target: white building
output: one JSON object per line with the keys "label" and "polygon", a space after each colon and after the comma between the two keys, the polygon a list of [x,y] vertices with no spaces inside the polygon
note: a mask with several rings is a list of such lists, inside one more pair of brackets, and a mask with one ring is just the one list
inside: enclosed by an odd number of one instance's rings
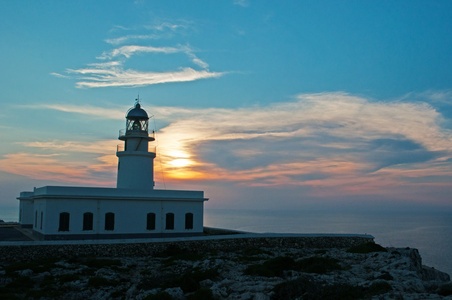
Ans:
{"label": "white building", "polygon": [[35,188],[33,192],[21,192],[18,198],[20,204],[19,223],[24,228],[31,228],[34,235],[44,240],[63,239],[147,238],[203,235],[203,203],[207,200],[201,191],[154,190],[153,161],[155,157],[155,147],[149,147],[149,142],[155,140],[154,133],[148,134],[149,117],[137,101],[135,106],[128,111],[126,118],[126,128],[120,131],[119,139],[124,141],[124,147],[118,146],[117,152],[118,162],[117,187],[113,188],[50,186]]}

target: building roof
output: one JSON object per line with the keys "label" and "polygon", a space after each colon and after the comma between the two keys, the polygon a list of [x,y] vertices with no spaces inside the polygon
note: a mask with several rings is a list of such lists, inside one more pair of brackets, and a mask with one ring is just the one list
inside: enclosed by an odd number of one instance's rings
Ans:
{"label": "building roof", "polygon": [[87,199],[121,200],[155,200],[184,201],[207,201],[208,199],[204,197],[204,191],[165,190],[138,190],[134,189],[112,188],[84,187],[56,186],[45,186],[43,187],[37,188],[32,192],[21,192],[19,199],[21,200],[42,198]]}
{"label": "building roof", "polygon": [[129,110],[126,117],[128,119],[149,119],[147,112],[143,109],[142,109],[140,104],[137,102],[133,108],[129,109]]}

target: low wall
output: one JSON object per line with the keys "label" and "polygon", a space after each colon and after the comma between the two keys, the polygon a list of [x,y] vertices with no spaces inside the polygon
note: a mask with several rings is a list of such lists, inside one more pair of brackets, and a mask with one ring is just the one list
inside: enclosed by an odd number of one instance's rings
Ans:
{"label": "low wall", "polygon": [[68,258],[79,256],[110,257],[142,257],[151,256],[166,249],[169,245],[176,245],[182,249],[189,249],[193,251],[204,252],[214,250],[229,251],[233,251],[250,248],[271,247],[296,248],[346,248],[364,243],[373,241],[373,236],[342,236],[320,235],[316,236],[278,235],[265,235],[236,234],[234,235],[214,236],[188,240],[142,242],[100,243],[43,244],[39,242],[32,244],[2,245],[0,242],[0,263],[9,263],[17,261],[30,261],[47,258],[53,258],[57,257]]}

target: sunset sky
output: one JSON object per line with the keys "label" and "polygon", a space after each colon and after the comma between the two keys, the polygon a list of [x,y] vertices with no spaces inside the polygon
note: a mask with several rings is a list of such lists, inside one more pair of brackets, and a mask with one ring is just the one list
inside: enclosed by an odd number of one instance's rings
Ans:
{"label": "sunset sky", "polygon": [[260,1],[254,0],[186,1],[31,1],[3,1],[0,5],[0,126],[2,143],[0,149],[0,219],[2,208],[17,207],[19,192],[46,185],[66,185],[116,187],[118,131],[125,127],[125,114],[139,94],[142,106],[152,116],[151,127],[156,129],[157,157],[155,161],[156,188],[203,190],[210,200],[205,208],[288,209],[358,207],[362,208],[413,207],[452,208],[452,1]]}

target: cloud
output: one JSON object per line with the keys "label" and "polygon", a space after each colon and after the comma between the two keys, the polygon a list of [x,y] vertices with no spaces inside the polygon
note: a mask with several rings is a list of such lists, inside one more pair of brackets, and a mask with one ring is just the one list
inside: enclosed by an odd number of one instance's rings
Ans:
{"label": "cloud", "polygon": [[59,152],[93,153],[106,155],[112,152],[116,147],[119,142],[116,140],[107,140],[103,141],[92,142],[68,141],[61,141],[41,142],[37,141],[31,142],[24,142],[19,143],[26,147],[30,147],[37,148]]}
{"label": "cloud", "polygon": [[80,114],[94,117],[97,119],[124,119],[125,115],[125,108],[120,109],[114,108],[99,107],[95,106],[87,105],[82,106],[78,105],[60,104],[42,104],[38,105],[17,105],[17,107],[32,109],[49,109],[63,112]]}
{"label": "cloud", "polygon": [[[336,197],[350,195],[379,195],[387,197],[417,197],[426,196],[424,190],[438,189],[449,190],[452,172],[452,132],[441,125],[443,117],[435,108],[422,102],[410,103],[402,101],[388,102],[371,100],[342,93],[299,94],[290,102],[281,102],[266,106],[243,107],[234,109],[208,108],[144,107],[158,119],[168,125],[157,132],[157,158],[155,162],[156,182],[181,183],[188,180],[209,186],[227,184],[244,187],[295,189],[307,197]],[[82,167],[77,164],[74,182],[85,176],[92,177],[93,172],[113,172],[109,176],[114,178],[116,159],[111,153],[117,141],[103,141],[94,144],[65,141],[41,142],[35,141],[21,144],[28,149],[43,149],[59,156],[43,159],[53,159],[57,166],[71,168],[74,163],[67,154],[85,151],[98,159]],[[31,175],[27,175],[26,160],[21,161],[15,157],[6,157],[8,168],[4,169],[5,159],[0,161],[0,169],[27,176],[40,176],[37,168]],[[91,111],[99,111],[97,107],[59,107],[48,105],[47,109],[56,109],[89,115]],[[14,172],[13,161],[23,165]],[[71,175],[62,167],[62,177]],[[48,177],[49,169],[43,169],[44,175]],[[124,112],[118,113],[117,118],[123,118]]]}
{"label": "cloud", "polygon": [[[66,69],[67,74],[76,74],[73,77],[54,72],[50,74],[54,76],[65,78],[77,78],[76,88],[82,88],[115,87],[138,87],[171,82],[181,82],[192,81],[209,78],[217,78],[226,74],[226,72],[210,72],[208,63],[197,56],[194,49],[187,45],[174,47],[172,46],[155,46],[149,45],[131,44],[105,51],[96,59],[104,61],[102,62],[87,63],[87,67]],[[186,55],[194,66],[190,67],[186,66],[182,66],[175,70],[170,70],[161,72],[145,71],[132,69],[127,67],[127,60],[133,56],[140,54],[143,56],[147,54],[176,54],[181,53]],[[184,21],[180,24],[176,24],[169,22],[161,22],[160,24],[149,26],[141,26],[140,28],[151,32],[144,34],[131,34],[106,40],[106,42],[112,45],[119,45],[132,40],[138,42],[142,42],[146,40],[161,38],[161,34],[170,32],[173,33],[192,27],[189,22]],[[116,26],[114,31],[119,30],[135,31],[138,29]],[[201,67],[201,71],[196,69]],[[166,38],[170,38],[169,34]]]}
{"label": "cloud", "polygon": [[235,5],[237,5],[243,7],[248,7],[250,5],[249,0],[234,0],[233,3]]}
{"label": "cloud", "polygon": [[126,45],[108,52],[104,52],[98,59],[110,59],[121,55],[127,58],[129,58],[133,55],[137,53],[161,53],[168,54],[180,52],[185,51],[185,48],[165,47],[140,46],[138,45]]}
{"label": "cloud", "polygon": [[[81,163],[71,162],[56,154],[44,155],[20,152],[22,153],[7,154],[0,162],[0,170],[13,174],[21,175],[36,179],[89,185],[98,185],[105,186],[114,184],[114,178],[111,173],[113,169],[108,160],[100,157],[100,161],[104,163],[90,166],[86,166],[86,163]],[[109,172],[105,173],[107,168]]]}
{"label": "cloud", "polygon": [[68,72],[83,75],[77,83],[77,87],[82,88],[111,87],[136,87],[173,82],[183,82],[192,81],[209,78],[217,78],[223,76],[225,72],[211,72],[204,70],[195,70],[191,68],[184,68],[178,71],[160,72],[143,72],[132,70],[125,70],[121,68],[98,69],[94,68],[84,68],[86,69],[68,70]]}
{"label": "cloud", "polygon": [[[194,50],[188,46],[170,47],[158,47],[146,46],[132,45],[129,45],[114,49],[108,52],[104,52],[98,59],[111,59],[120,56],[124,56],[125,58],[129,58],[133,55],[141,53],[155,53],[172,54],[181,52],[186,54],[192,61],[196,65],[204,69],[208,69],[209,65],[194,54]],[[99,63],[93,63],[88,65],[93,66],[100,68],[103,68],[122,65],[117,61],[111,61],[113,62]]]}
{"label": "cloud", "polygon": [[106,42],[113,45],[117,45],[122,44],[129,41],[130,40],[144,40],[153,39],[157,39],[161,38],[157,35],[153,34],[146,34],[144,35],[129,35],[115,38],[107,39],[104,41]]}
{"label": "cloud", "polygon": [[69,76],[60,74],[58,73],[53,72],[51,73],[50,74],[50,75],[61,78],[70,78]]}
{"label": "cloud", "polygon": [[128,28],[120,26],[115,26],[115,31],[128,31],[141,32],[143,29],[147,32],[138,34],[130,34],[113,38],[106,39],[105,42],[113,45],[117,45],[126,43],[130,41],[159,40],[157,39],[169,39],[173,37],[177,33],[181,33],[186,30],[190,29],[192,27],[192,23],[184,20],[179,20],[179,23],[167,22],[161,22],[157,24],[153,25],[146,25],[133,28]]}
{"label": "cloud", "polygon": [[187,178],[186,174],[197,174],[194,180],[228,181],[247,186],[307,186],[315,188],[317,194],[332,195],[336,193],[357,194],[385,193],[401,187],[415,186],[412,182],[403,176],[397,176],[397,170],[408,169],[420,176],[423,168],[431,170],[430,176],[452,176],[452,167],[447,164],[439,168],[431,168],[437,163],[452,157],[452,133],[438,125],[441,115],[432,107],[423,103],[389,102],[372,101],[342,93],[301,94],[292,102],[274,104],[267,107],[258,107],[234,109],[211,109],[180,112],[179,118],[160,131],[158,136],[160,160],[166,166],[179,157],[170,153],[183,153],[192,164],[179,168],[167,167],[169,179]]}

